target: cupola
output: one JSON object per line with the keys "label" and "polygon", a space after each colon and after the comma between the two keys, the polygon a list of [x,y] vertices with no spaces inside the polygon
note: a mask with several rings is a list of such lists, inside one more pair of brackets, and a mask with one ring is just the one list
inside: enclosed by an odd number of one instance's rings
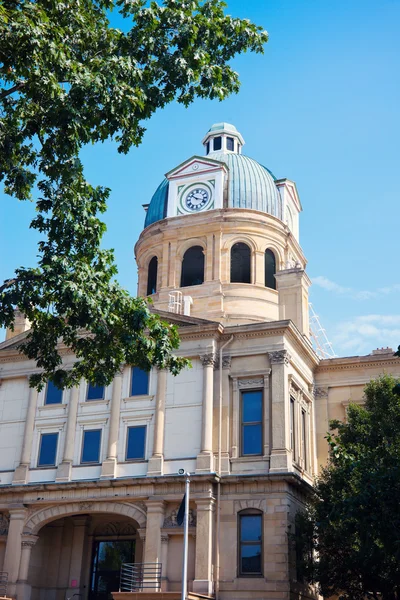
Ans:
{"label": "cupola", "polygon": [[214,152],[241,154],[241,149],[245,143],[243,138],[234,125],[224,122],[213,124],[202,141],[205,149],[205,154],[207,155]]}

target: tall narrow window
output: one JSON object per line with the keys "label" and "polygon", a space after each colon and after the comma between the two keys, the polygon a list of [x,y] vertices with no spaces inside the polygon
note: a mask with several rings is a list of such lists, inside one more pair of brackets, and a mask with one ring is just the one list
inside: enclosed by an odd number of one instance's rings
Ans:
{"label": "tall narrow window", "polygon": [[216,151],[221,150],[222,146],[222,138],[220,137],[215,137],[213,141],[213,147],[214,151]]}
{"label": "tall narrow window", "polygon": [[82,447],[82,454],[81,463],[99,463],[100,459],[101,432],[102,430],[88,430],[84,431]]}
{"label": "tall narrow window", "polygon": [[226,140],[226,146],[228,151],[234,151],[234,138],[230,137],[227,137]]}
{"label": "tall narrow window", "polygon": [[184,253],[182,264],[181,279],[181,287],[193,286],[202,284],[204,281],[204,252],[202,246],[193,246]]}
{"label": "tall narrow window", "polygon": [[100,400],[104,399],[104,386],[99,386],[89,383],[87,389],[87,398],[86,396],[87,401]]}
{"label": "tall narrow window", "polygon": [[290,400],[290,447],[293,453],[293,457],[294,459],[295,443],[295,401],[293,397],[291,397]]}
{"label": "tall narrow window", "polygon": [[262,430],[262,390],[253,390],[251,391],[243,391],[241,395],[241,452],[242,456],[255,455],[262,455]]}
{"label": "tall narrow window", "polygon": [[306,414],[305,410],[302,409],[301,414],[301,436],[302,452],[303,466],[306,471],[308,466],[307,461],[307,440],[306,436],[307,432],[306,421]]}
{"label": "tall narrow window", "polygon": [[41,435],[40,440],[40,444],[38,460],[37,467],[55,466],[56,462],[57,449],[58,441],[58,433],[47,433]]}
{"label": "tall narrow window", "polygon": [[208,155],[210,151],[210,142],[207,142],[206,147],[206,154]]}
{"label": "tall narrow window", "polygon": [[158,260],[155,255],[150,261],[148,267],[147,291],[147,295],[155,294],[157,290],[157,280],[158,264]]}
{"label": "tall narrow window", "polygon": [[148,395],[149,376],[149,372],[143,370],[138,367],[132,367],[131,374],[131,383],[130,396]]}
{"label": "tall narrow window", "polygon": [[128,427],[127,439],[126,456],[126,460],[138,460],[146,458],[145,457],[146,426],[135,426],[131,427]]}
{"label": "tall narrow window", "polygon": [[276,261],[274,253],[270,250],[268,248],[265,252],[265,286],[272,289],[276,289],[276,282],[275,278],[276,270]]}
{"label": "tall narrow window", "polygon": [[262,576],[262,513],[254,510],[243,513],[239,513],[239,530],[238,534],[239,542],[239,576]]}
{"label": "tall narrow window", "polygon": [[240,242],[233,245],[231,249],[231,282],[236,283],[251,283],[251,252],[249,246]]}
{"label": "tall narrow window", "polygon": [[54,383],[50,381],[48,381],[46,389],[45,399],[45,403],[46,405],[55,404],[62,404],[63,390],[56,387]]}

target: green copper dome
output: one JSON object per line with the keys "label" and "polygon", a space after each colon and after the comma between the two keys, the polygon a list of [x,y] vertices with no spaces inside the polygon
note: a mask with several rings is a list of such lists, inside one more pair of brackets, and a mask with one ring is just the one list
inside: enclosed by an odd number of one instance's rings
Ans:
{"label": "green copper dome", "polygon": [[[241,135],[233,125],[226,123],[216,123],[209,130],[202,142],[207,148],[207,158],[223,163],[228,167],[227,208],[249,209],[267,213],[283,220],[283,209],[282,200],[275,183],[275,177],[268,169],[253,159],[240,153],[244,141]],[[145,227],[166,217],[169,186],[169,180],[165,178],[155,192],[150,202],[145,221]],[[237,142],[233,147],[236,151],[229,151],[225,141],[227,136],[234,136]],[[210,139],[212,144],[217,136],[221,136],[222,144],[219,140],[220,151],[213,151],[210,145]]]}

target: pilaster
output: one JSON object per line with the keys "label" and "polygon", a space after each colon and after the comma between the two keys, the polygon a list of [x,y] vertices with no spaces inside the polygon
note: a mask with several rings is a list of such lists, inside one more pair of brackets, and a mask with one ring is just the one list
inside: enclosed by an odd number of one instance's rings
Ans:
{"label": "pilaster", "polygon": [[88,520],[86,516],[78,516],[73,518],[74,527],[72,544],[71,559],[69,571],[69,583],[75,580],[78,585],[74,588],[68,588],[66,592],[66,597],[70,597],[75,593],[79,593],[82,587],[82,569],[84,546]]}
{"label": "pilaster", "polygon": [[29,394],[28,407],[26,417],[24,432],[23,443],[21,453],[20,463],[14,473],[13,480],[13,484],[19,485],[22,484],[27,483],[28,479],[29,468],[31,460],[32,445],[34,426],[38,396],[38,392],[36,388],[29,388]]}
{"label": "pilaster", "polygon": [[158,371],[157,384],[155,419],[153,453],[148,464],[148,475],[163,475],[164,447],[165,412],[165,405],[167,386],[167,371],[164,369]]}
{"label": "pilaster", "polygon": [[196,536],[195,576],[193,584],[193,592],[209,596],[213,595],[212,567],[212,552],[213,526],[215,503],[214,498],[208,498],[195,500],[197,511]]}
{"label": "pilaster", "polygon": [[292,470],[292,453],[290,449],[289,404],[289,392],[288,388],[289,384],[287,369],[291,358],[287,350],[279,351],[268,353],[271,364],[272,374],[272,444],[270,463],[270,472],[279,472]]}
{"label": "pilaster", "polygon": [[70,393],[66,431],[63,459],[60,465],[58,466],[56,476],[56,481],[71,481],[72,465],[74,456],[75,440],[77,417],[79,397],[79,386],[76,386],[71,389]]}
{"label": "pilaster", "polygon": [[165,507],[165,502],[157,499],[150,499],[146,501],[147,511],[147,518],[145,540],[145,560],[142,562],[151,563],[161,563],[161,529],[164,521]]}
{"label": "pilaster", "polygon": [[110,417],[110,422],[108,438],[107,453],[107,458],[102,464],[101,479],[113,479],[116,475],[118,442],[120,422],[120,412],[122,383],[122,370],[119,370],[116,374],[113,381]]}
{"label": "pilaster", "polygon": [[8,572],[8,595],[11,597],[15,597],[16,591],[16,584],[19,572],[21,559],[22,541],[22,534],[27,512],[25,508],[21,507],[16,507],[9,510],[10,519],[3,567],[3,571]]}
{"label": "pilaster", "polygon": [[22,535],[21,552],[21,556],[18,579],[16,586],[18,600],[30,600],[31,594],[31,586],[28,582],[28,575],[31,553],[33,547],[39,538],[34,535]]}
{"label": "pilaster", "polygon": [[213,435],[213,386],[214,368],[216,356],[213,351],[202,356],[201,359],[203,366],[203,393],[202,416],[202,426],[201,451],[197,458],[196,473],[209,472],[213,470],[213,445],[212,441]]}
{"label": "pilaster", "polygon": [[230,450],[230,380],[229,378],[231,366],[231,356],[223,356],[222,361],[222,369],[221,373],[222,379],[222,423],[221,458],[221,474],[226,475],[230,473],[230,458],[229,454]]}

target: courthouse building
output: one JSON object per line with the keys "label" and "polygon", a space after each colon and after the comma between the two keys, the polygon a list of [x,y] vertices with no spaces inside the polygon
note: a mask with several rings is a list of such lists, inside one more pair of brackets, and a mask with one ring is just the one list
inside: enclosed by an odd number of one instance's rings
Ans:
{"label": "courthouse building", "polygon": [[[152,297],[154,310],[180,328],[180,354],[191,359],[192,367],[175,377],[164,371],[146,372],[127,364],[107,388],[95,387],[84,381],[74,389],[61,391],[49,384],[41,393],[29,388],[28,379],[37,367],[16,349],[29,328],[22,315],[16,313],[15,329],[0,346],[0,571],[8,575],[8,595],[19,600],[65,600],[74,596],[86,600],[107,600],[118,590],[121,564],[156,565],[162,591],[180,592],[183,531],[176,518],[184,490],[183,470],[191,474],[189,529],[188,585],[192,597],[216,596],[224,600],[284,600],[313,597],[312,591],[297,580],[295,558],[290,539],[296,510],[301,506],[327,456],[326,432],[330,418],[345,418],[348,402],[363,403],[363,385],[384,371],[400,376],[400,362],[389,349],[372,351],[368,356],[320,359],[310,340],[308,289],[310,284],[299,238],[301,205],[295,182],[285,178],[277,179],[266,167],[242,153],[244,138],[231,124],[214,124],[203,139],[204,155],[194,155],[167,173],[146,208],[145,226],[134,249],[139,273],[138,294]],[[75,358],[65,349],[63,355],[67,366]]]}

